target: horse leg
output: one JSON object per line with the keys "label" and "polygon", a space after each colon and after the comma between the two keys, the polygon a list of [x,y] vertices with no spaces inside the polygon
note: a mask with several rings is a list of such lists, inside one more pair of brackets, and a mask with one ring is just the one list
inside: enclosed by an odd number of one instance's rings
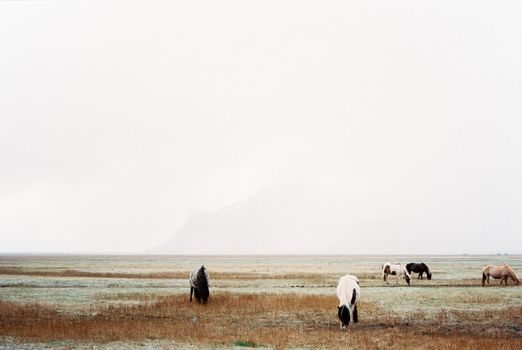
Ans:
{"label": "horse leg", "polygon": [[420,272],[418,276],[418,279],[421,279],[422,281],[423,277],[423,272]]}
{"label": "horse leg", "polygon": [[192,297],[194,288],[191,286],[190,291],[190,302],[192,302]]}
{"label": "horse leg", "polygon": [[358,318],[357,303],[354,307],[353,314],[353,321],[355,323],[353,324],[358,323]]}
{"label": "horse leg", "polygon": [[195,297],[197,302],[201,304],[201,292],[200,294],[199,289],[195,288],[194,289],[194,297]]}

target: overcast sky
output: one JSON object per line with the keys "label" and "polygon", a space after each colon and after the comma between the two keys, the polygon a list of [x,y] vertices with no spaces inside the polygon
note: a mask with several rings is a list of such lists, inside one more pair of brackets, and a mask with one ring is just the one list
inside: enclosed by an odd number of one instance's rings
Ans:
{"label": "overcast sky", "polygon": [[[373,204],[363,216],[397,221],[394,234],[410,227],[438,238],[432,252],[457,251],[473,253],[522,252],[522,3],[518,1],[247,1],[9,1],[0,2],[0,252],[128,252],[153,247],[171,238],[193,212],[212,211],[242,201],[266,187],[282,183],[300,183],[324,187],[356,201],[363,198]],[[396,240],[383,225],[382,240]]]}

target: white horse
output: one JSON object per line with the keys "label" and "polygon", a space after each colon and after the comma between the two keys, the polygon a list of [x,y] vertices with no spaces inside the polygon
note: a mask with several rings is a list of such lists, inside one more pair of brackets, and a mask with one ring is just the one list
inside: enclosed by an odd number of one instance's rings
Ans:
{"label": "white horse", "polygon": [[408,285],[410,285],[411,277],[406,268],[401,265],[400,263],[396,264],[388,263],[386,263],[382,265],[382,276],[383,282],[390,283],[387,280],[388,275],[392,275],[396,276],[396,285],[398,285],[399,277],[402,276],[406,281]]}
{"label": "white horse", "polygon": [[349,326],[351,318],[355,324],[358,322],[358,318],[357,303],[360,297],[360,289],[358,277],[351,275],[345,275],[339,279],[339,282],[337,288],[337,296],[339,300],[338,312],[338,316],[340,320],[340,328],[342,329]]}

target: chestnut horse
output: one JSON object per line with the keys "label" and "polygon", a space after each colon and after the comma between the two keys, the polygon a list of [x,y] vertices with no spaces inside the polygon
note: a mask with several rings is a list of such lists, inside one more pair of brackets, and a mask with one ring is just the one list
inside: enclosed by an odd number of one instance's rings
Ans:
{"label": "chestnut horse", "polygon": [[509,277],[517,286],[520,283],[518,277],[510,266],[504,264],[499,266],[493,265],[489,265],[485,266],[482,270],[482,286],[484,286],[486,281],[489,286],[489,280],[491,276],[495,279],[501,279],[500,284],[501,286],[503,281],[507,287],[507,281]]}

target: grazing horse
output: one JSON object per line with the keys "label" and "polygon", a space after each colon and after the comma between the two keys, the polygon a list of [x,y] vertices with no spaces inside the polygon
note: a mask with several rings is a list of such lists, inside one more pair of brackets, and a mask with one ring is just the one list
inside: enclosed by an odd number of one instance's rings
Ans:
{"label": "grazing horse", "polygon": [[189,277],[190,287],[190,302],[192,302],[192,296],[193,292],[196,299],[200,304],[206,304],[210,294],[209,291],[209,276],[207,271],[205,267],[201,266],[200,268],[196,268],[192,270]]}
{"label": "grazing horse", "polygon": [[506,264],[498,266],[493,265],[489,265],[485,266],[482,270],[482,286],[484,286],[486,281],[489,286],[489,281],[490,277],[497,279],[501,279],[500,286],[504,280],[506,287],[507,285],[507,281],[509,277],[517,286],[520,282],[512,268]]}
{"label": "grazing horse", "polygon": [[410,274],[410,276],[412,272],[419,273],[418,278],[419,279],[423,279],[423,273],[426,273],[428,281],[429,280],[431,280],[432,276],[432,274],[428,267],[425,263],[421,262],[419,263],[409,263],[406,265],[406,269]]}
{"label": "grazing horse", "polygon": [[340,329],[347,328],[352,318],[354,324],[358,322],[358,317],[357,304],[360,297],[360,289],[358,277],[351,275],[345,275],[339,279],[339,282],[337,288],[337,296],[339,300],[338,312],[338,316],[340,320]]}
{"label": "grazing horse", "polygon": [[382,276],[383,282],[385,282],[390,283],[387,280],[388,275],[393,275],[397,277],[396,281],[396,285],[398,285],[399,277],[403,276],[409,287],[410,285],[411,278],[409,272],[400,263],[394,264],[390,263],[386,263],[382,265]]}

